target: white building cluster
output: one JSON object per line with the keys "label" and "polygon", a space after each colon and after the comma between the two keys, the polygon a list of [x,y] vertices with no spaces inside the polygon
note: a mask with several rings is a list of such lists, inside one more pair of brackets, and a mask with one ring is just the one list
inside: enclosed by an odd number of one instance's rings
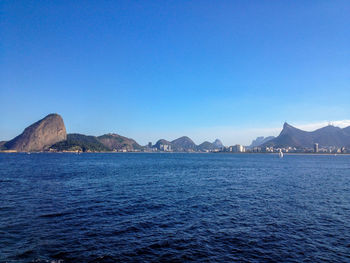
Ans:
{"label": "white building cluster", "polygon": [[242,153],[246,151],[245,147],[243,145],[237,144],[236,145],[225,148],[224,151],[227,152]]}
{"label": "white building cluster", "polygon": [[159,147],[160,151],[163,151],[168,152],[172,151],[171,146],[172,145],[164,144],[160,144]]}

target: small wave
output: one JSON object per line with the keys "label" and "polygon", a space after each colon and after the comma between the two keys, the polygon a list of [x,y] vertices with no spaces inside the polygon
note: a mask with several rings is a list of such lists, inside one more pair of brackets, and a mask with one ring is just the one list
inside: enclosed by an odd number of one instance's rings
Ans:
{"label": "small wave", "polygon": [[38,217],[40,218],[48,218],[61,217],[69,214],[71,214],[67,212],[63,212],[61,213],[57,213],[43,214]]}
{"label": "small wave", "polygon": [[130,233],[135,233],[141,231],[141,229],[134,226],[133,226],[120,230],[116,230],[112,232],[112,235],[120,235]]}
{"label": "small wave", "polygon": [[32,250],[27,250],[23,252],[16,255],[16,258],[20,259],[24,259],[29,257],[33,255],[34,253],[34,251]]}
{"label": "small wave", "polygon": [[36,259],[35,259],[30,262],[37,263],[65,263],[65,261],[61,259],[55,260],[54,260],[38,259],[40,258]]}
{"label": "small wave", "polygon": [[0,183],[9,183],[14,181],[15,180],[5,179],[0,179]]}

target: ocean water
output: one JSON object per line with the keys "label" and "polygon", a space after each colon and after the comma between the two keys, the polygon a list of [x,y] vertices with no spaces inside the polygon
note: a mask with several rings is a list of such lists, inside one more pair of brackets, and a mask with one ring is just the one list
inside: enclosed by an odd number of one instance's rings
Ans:
{"label": "ocean water", "polygon": [[281,160],[276,155],[242,154],[131,154],[0,154],[0,262],[223,262],[350,262],[350,156],[287,155]]}

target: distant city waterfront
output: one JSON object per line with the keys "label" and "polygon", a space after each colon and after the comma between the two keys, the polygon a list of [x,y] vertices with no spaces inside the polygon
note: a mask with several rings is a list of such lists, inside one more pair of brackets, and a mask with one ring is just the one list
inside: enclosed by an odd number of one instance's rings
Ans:
{"label": "distant city waterfront", "polygon": [[307,132],[296,128],[285,122],[279,136],[259,137],[252,141],[251,146],[245,146],[238,144],[231,146],[225,146],[218,138],[213,142],[206,141],[198,145],[190,138],[186,136],[181,137],[171,141],[163,139],[158,140],[155,144],[151,142],[144,146],[140,145],[133,139],[114,133],[110,133],[99,136],[91,136],[80,134],[67,134],[63,119],[59,114],[49,114],[44,118],[31,125],[24,130],[22,134],[9,141],[4,141],[0,142],[0,151],[9,153],[14,152],[74,152],[78,153],[83,152],[194,152],[217,153],[299,153],[345,154],[350,152],[350,126],[342,129],[331,125],[322,128],[311,132]]}

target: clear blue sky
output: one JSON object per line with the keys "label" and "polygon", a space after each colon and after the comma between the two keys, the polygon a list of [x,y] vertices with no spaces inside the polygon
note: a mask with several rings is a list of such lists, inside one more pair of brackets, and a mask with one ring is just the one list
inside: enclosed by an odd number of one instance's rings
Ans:
{"label": "clear blue sky", "polygon": [[182,135],[189,135],[198,143],[220,137],[225,144],[248,143],[254,137],[261,134],[263,129],[281,127],[284,121],[295,123],[307,123],[350,119],[350,1],[258,1],[0,1],[0,140],[8,140],[21,132],[26,126],[52,112],[60,113],[65,121],[67,131],[96,135],[113,132],[132,137],[142,144],[162,138],[171,140]]}

